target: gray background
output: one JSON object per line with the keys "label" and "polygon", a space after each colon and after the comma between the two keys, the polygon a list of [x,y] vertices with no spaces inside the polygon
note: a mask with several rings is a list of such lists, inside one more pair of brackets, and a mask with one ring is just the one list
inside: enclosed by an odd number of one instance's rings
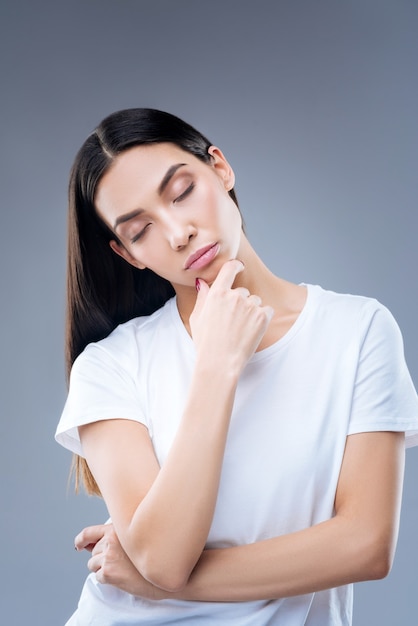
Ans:
{"label": "gray background", "polygon": [[[52,440],[66,394],[63,364],[63,322],[65,289],[66,191],[69,167],[81,142],[104,116],[117,109],[134,106],[153,106],[178,114],[207,134],[226,153],[236,170],[238,193],[251,241],[275,273],[291,280],[318,283],[328,288],[378,297],[392,310],[403,331],[408,362],[414,381],[418,383],[417,211],[418,3],[413,0],[285,0],[281,1],[105,0],[39,1],[3,0],[0,11],[1,115],[1,412],[1,593],[2,623],[11,625],[60,626],[74,609],[85,574],[86,556],[73,552],[73,537],[82,526],[103,520],[107,514],[99,499],[73,495],[67,484],[70,455]],[[395,565],[388,580],[356,585],[355,626],[409,626],[417,623],[418,495],[416,485],[418,450],[408,451],[403,516]]]}

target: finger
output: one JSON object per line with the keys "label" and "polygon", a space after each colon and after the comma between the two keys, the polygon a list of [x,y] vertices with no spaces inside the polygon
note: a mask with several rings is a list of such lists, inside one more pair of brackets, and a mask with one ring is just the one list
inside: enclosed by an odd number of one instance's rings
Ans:
{"label": "finger", "polygon": [[108,541],[106,537],[101,538],[96,544],[94,544],[92,551],[91,549],[92,556],[95,556],[104,552],[106,549],[108,545]]}
{"label": "finger", "polygon": [[273,317],[274,313],[274,308],[268,305],[261,307],[262,312],[263,310],[265,314],[267,319],[267,326],[271,321]]}
{"label": "finger", "polygon": [[102,566],[102,556],[98,555],[90,558],[87,563],[87,568],[88,568],[90,572],[96,572],[100,570]]}
{"label": "finger", "polygon": [[90,526],[85,528],[76,536],[74,541],[75,549],[78,550],[87,549],[91,551],[92,547],[104,536],[106,529],[106,525],[97,525],[95,526]]}
{"label": "finger", "polygon": [[[94,549],[97,544],[93,543],[86,545],[83,549],[90,552],[93,552]],[[80,549],[75,546],[75,549],[79,551]]]}
{"label": "finger", "polygon": [[257,295],[255,294],[253,294],[248,296],[247,301],[255,306],[260,306],[262,302],[261,298]]}
{"label": "finger", "polygon": [[222,267],[213,283],[211,288],[230,289],[232,286],[238,273],[244,270],[244,265],[241,261],[237,259],[232,259],[234,260],[227,261]]}
{"label": "finger", "polygon": [[241,295],[244,299],[248,299],[250,295],[250,291],[247,288],[243,287],[238,287],[234,289],[235,292]]}

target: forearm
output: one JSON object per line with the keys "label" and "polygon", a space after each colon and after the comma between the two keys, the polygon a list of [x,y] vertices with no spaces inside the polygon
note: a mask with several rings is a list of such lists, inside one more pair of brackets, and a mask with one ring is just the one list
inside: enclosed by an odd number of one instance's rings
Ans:
{"label": "forearm", "polygon": [[[142,577],[130,562],[126,561],[122,569],[120,555],[112,561],[118,565],[112,569],[108,578],[104,580],[100,569],[101,581],[116,585],[132,594],[156,600],[171,598],[192,601],[223,602],[239,602],[278,598],[304,594],[363,580],[381,578],[387,573],[388,563],[384,556],[387,552],[372,535],[355,526],[351,520],[337,517],[302,531],[246,545],[223,549],[205,550],[182,591],[171,593],[152,585]],[[91,571],[99,569],[97,565]]]}
{"label": "forearm", "polygon": [[349,519],[335,518],[311,528],[298,532],[247,545],[215,550],[206,550],[202,555],[185,588],[175,596],[179,599],[203,601],[245,601],[286,597],[308,593],[359,581],[383,577],[387,572],[388,564],[383,555],[386,550],[379,551],[378,541],[367,533],[356,528]]}
{"label": "forearm", "polygon": [[236,386],[236,379],[224,372],[197,366],[189,396],[179,428],[168,456],[155,481],[133,515],[124,539],[127,552],[139,571],[152,581],[160,585],[162,572],[170,573],[169,588],[181,587],[189,576],[205,545],[213,516],[217,495],[226,439]]}
{"label": "forearm", "polygon": [[[277,598],[303,594],[358,581],[385,577],[390,568],[395,550],[399,524],[404,460],[404,446],[403,433],[362,433],[348,438],[335,501],[335,517],[306,529],[248,545],[204,551],[183,589],[175,594],[167,594],[142,581],[134,567],[122,568],[124,581],[128,580],[130,593],[158,599],[169,596],[187,600],[208,601],[244,601]],[[84,539],[85,546],[93,540],[88,534]],[[116,580],[120,570],[116,567]]]}
{"label": "forearm", "polygon": [[335,517],[306,529],[256,543],[222,550],[205,551],[182,593],[184,599],[196,600],[239,601],[285,597],[307,593],[358,581],[381,578],[389,572],[394,555],[399,525],[404,461],[404,438],[402,433],[378,433],[359,434],[348,437],[335,500]]}

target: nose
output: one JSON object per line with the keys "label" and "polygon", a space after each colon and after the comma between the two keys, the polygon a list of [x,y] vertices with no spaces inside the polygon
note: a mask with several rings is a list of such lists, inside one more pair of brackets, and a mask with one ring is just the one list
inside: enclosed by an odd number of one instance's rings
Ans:
{"label": "nose", "polygon": [[196,229],[191,223],[182,221],[178,219],[173,218],[166,220],[166,226],[167,238],[172,249],[175,250],[182,250],[196,234]]}

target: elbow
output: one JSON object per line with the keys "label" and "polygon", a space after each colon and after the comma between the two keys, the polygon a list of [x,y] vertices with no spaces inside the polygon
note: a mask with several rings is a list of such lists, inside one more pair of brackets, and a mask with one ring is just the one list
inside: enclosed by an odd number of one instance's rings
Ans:
{"label": "elbow", "polygon": [[159,571],[154,573],[150,572],[147,580],[156,587],[171,594],[179,593],[187,586],[188,578],[177,576],[173,573]]}
{"label": "elbow", "polygon": [[391,570],[393,560],[388,550],[381,549],[377,551],[370,560],[368,566],[368,580],[377,580],[382,579],[388,576]]}
{"label": "elbow", "polygon": [[182,591],[188,583],[190,571],[186,572],[184,568],[174,566],[169,562],[158,559],[147,557],[149,558],[142,558],[140,563],[136,565],[139,572],[152,585],[170,593],[178,593]]}
{"label": "elbow", "polygon": [[362,553],[359,558],[360,567],[359,576],[359,580],[379,580],[387,577],[391,570],[394,556],[394,547],[393,542],[386,537],[381,537],[371,536],[370,539],[363,548]]}
{"label": "elbow", "polygon": [[148,582],[155,587],[172,594],[181,592],[186,586],[188,582],[192,571],[196,563],[191,561],[184,552],[177,549],[175,543],[168,544],[162,542],[160,537],[150,537],[148,536],[146,540],[138,541],[136,536],[133,534],[127,538],[125,551],[140,575]]}

